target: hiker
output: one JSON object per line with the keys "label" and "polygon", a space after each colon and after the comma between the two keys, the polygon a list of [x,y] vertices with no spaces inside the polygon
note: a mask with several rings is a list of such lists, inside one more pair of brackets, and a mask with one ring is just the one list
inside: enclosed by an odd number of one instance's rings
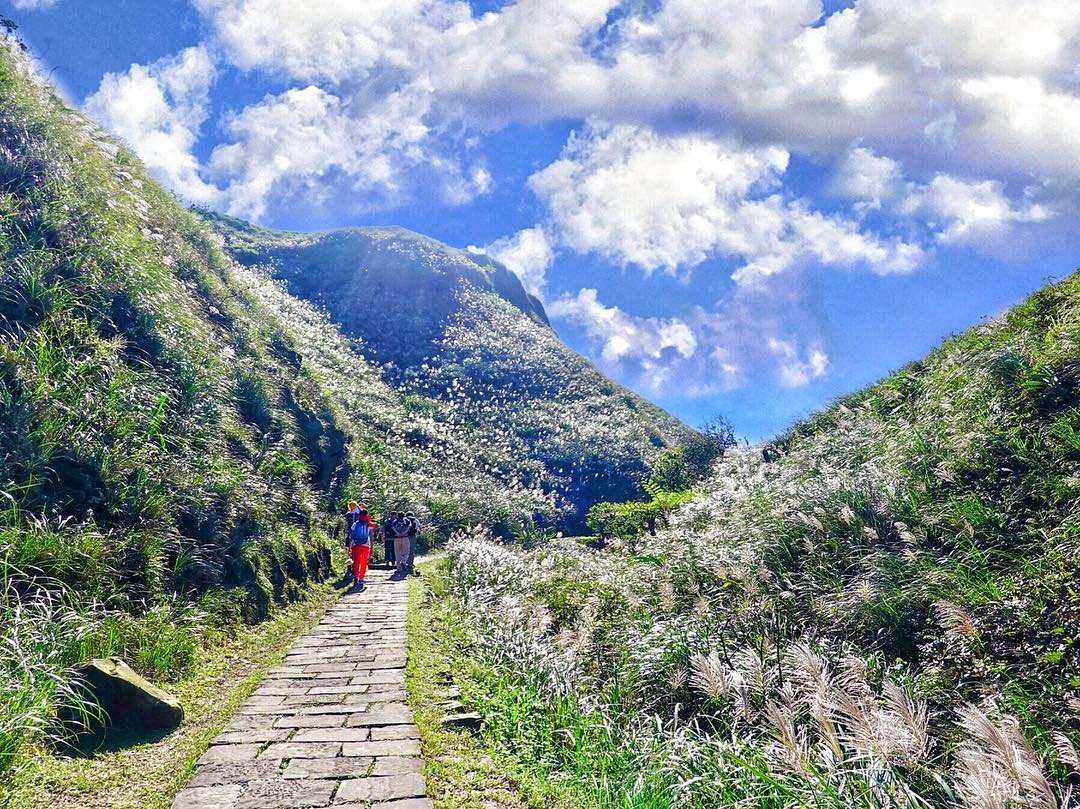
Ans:
{"label": "hiker", "polygon": [[397,512],[387,512],[384,518],[383,531],[384,552],[387,569],[391,569],[395,566],[394,537],[391,526],[397,515]]}
{"label": "hiker", "polygon": [[358,504],[357,512],[348,531],[347,542],[352,563],[352,576],[354,584],[362,589],[365,585],[365,580],[368,561],[372,548],[372,536],[377,525],[371,518],[363,504]]}
{"label": "hiker", "polygon": [[[359,505],[357,501],[349,500],[347,506],[344,521],[344,526],[343,544],[347,551],[349,547],[349,537],[351,528],[359,514]],[[349,570],[346,570],[346,579],[349,575]]]}
{"label": "hiker", "polygon": [[396,564],[396,572],[392,578],[399,579],[404,578],[407,574],[408,565],[411,560],[411,544],[409,534],[409,525],[403,513],[397,512],[390,528],[394,539],[394,549]]}
{"label": "hiker", "polygon": [[407,564],[407,571],[410,575],[414,573],[413,562],[418,539],[418,535],[421,527],[419,520],[411,510],[405,514],[404,519],[408,528],[407,535],[409,539],[409,556]]}

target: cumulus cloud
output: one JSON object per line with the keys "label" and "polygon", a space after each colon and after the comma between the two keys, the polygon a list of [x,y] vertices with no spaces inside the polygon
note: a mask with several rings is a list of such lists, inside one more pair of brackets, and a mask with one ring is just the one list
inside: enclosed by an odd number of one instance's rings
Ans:
{"label": "cumulus cloud", "polygon": [[546,231],[540,225],[530,228],[524,229],[511,236],[499,239],[482,249],[474,248],[479,252],[485,253],[503,264],[517,275],[528,292],[543,301],[546,294],[546,274],[554,262],[555,258],[554,248]]}
{"label": "cumulus cloud", "polygon": [[210,87],[215,77],[215,67],[207,50],[202,47],[193,47],[147,66],[133,64],[126,73],[106,73],[97,92],[85,100],[85,108],[89,114],[135,148],[148,167],[167,185],[180,194],[195,202],[212,203],[218,199],[217,189],[203,181],[199,173],[199,165],[192,153],[200,128],[206,119]]}
{"label": "cumulus cloud", "polygon": [[217,42],[232,63],[245,70],[263,69],[305,82],[327,81],[333,84],[357,82],[369,77],[375,67],[412,72],[419,57],[431,48],[435,38],[452,25],[470,19],[468,3],[439,0],[321,0],[315,4],[307,0],[194,0],[195,5],[210,23]]}
{"label": "cumulus cloud", "polygon": [[[449,204],[462,204],[487,191],[494,181],[480,161],[451,158],[459,133],[568,118],[595,118],[671,135],[774,145],[754,147],[757,159],[770,163],[767,148],[841,158],[854,139],[926,176],[938,174],[1021,183],[1053,172],[1063,177],[1080,177],[1080,99],[1074,66],[1080,61],[1080,15],[1059,0],[917,3],[865,0],[825,16],[820,0],[665,0],[653,4],[622,0],[517,0],[477,16],[463,0],[334,0],[313,4],[298,0],[194,0],[212,35],[209,45],[230,65],[284,82],[281,92],[313,86],[337,98],[356,122],[390,106],[396,129],[423,132],[413,143],[440,173],[441,197]],[[692,228],[684,262],[692,262],[708,239]],[[661,245],[640,257],[662,268],[672,252]],[[401,169],[400,154],[374,158]],[[401,119],[400,98],[408,98],[408,123]],[[421,176],[395,177],[400,190]],[[393,152],[395,137],[378,140]],[[253,185],[243,180],[236,188],[247,193]],[[346,171],[353,183],[365,174]]]}
{"label": "cumulus cloud", "polygon": [[830,362],[819,341],[814,343],[804,350],[792,339],[781,339],[771,336],[767,342],[768,349],[777,359],[777,370],[780,383],[786,387],[801,387],[813,380],[825,375]]}
{"label": "cumulus cloud", "polygon": [[858,201],[860,205],[866,208],[876,210],[882,207],[883,202],[890,202],[898,198],[903,192],[906,184],[901,164],[891,158],[875,154],[873,150],[860,146],[850,150],[840,162],[832,186],[834,192],[842,196]]}
{"label": "cumulus cloud", "polygon": [[668,379],[674,368],[673,360],[692,358],[697,350],[697,339],[686,322],[677,318],[666,319],[632,316],[616,306],[606,306],[599,301],[597,289],[583,288],[574,296],[565,296],[548,304],[548,311],[551,316],[572,322],[582,327],[589,338],[598,343],[601,361],[611,368],[634,363],[643,373],[644,381],[650,388],[657,389]]}
{"label": "cumulus cloud", "polygon": [[970,182],[944,174],[939,174],[925,186],[914,186],[902,206],[906,212],[925,215],[938,230],[937,241],[949,244],[971,243],[988,237],[1000,235],[1010,222],[1040,222],[1052,217],[1052,212],[1042,205],[1028,203],[1016,208],[1005,195],[1003,182],[989,180]]}
{"label": "cumulus cloud", "polygon": [[[910,158],[925,152],[942,170],[962,165],[1000,170],[1003,155],[1008,169],[1024,171],[1035,162],[1057,167],[1075,177],[1079,170],[1074,66],[1080,56],[1080,19],[1070,4],[1049,0],[1021,5],[1003,0],[972,4],[968,0],[899,4],[886,0],[865,0],[822,19],[822,5],[815,0],[767,0],[749,5],[735,0],[669,0],[654,5],[595,1],[572,21],[553,27],[542,48],[532,48],[520,60],[511,57],[525,47],[513,21],[525,8],[551,5],[537,0],[512,5],[467,33],[450,31],[452,61],[438,79],[449,95],[485,114],[484,100],[497,97],[523,118],[596,115],[610,120],[716,129],[733,128],[791,148],[835,152],[855,137],[871,138],[884,151]],[[484,44],[492,49],[482,62],[462,55],[480,51]]]}
{"label": "cumulus cloud", "polygon": [[349,210],[393,207],[409,197],[408,181],[415,170],[436,177],[444,203],[458,206],[490,191],[494,181],[479,157],[464,167],[460,157],[448,157],[435,149],[422,118],[431,101],[426,88],[412,83],[382,97],[375,107],[347,92],[333,92],[315,84],[266,95],[262,100],[225,115],[219,124],[224,136],[204,165],[192,152],[206,117],[209,92],[217,72],[206,47],[194,47],[146,66],[135,64],[124,74],[105,74],[97,92],[84,102],[88,113],[131,145],[161,181],[192,201],[223,208],[232,214],[259,220],[298,201],[317,206],[333,200]]}
{"label": "cumulus cloud", "polygon": [[314,85],[268,96],[234,115],[225,122],[227,141],[214,149],[206,170],[224,187],[229,212],[258,220],[264,218],[270,205],[299,199],[316,206],[341,194],[343,188],[351,190],[352,198],[347,204],[355,206],[361,203],[390,206],[403,196],[402,175],[410,168],[433,158],[421,146],[428,132],[416,119],[414,105],[425,101],[404,92],[388,97],[378,112],[355,108],[351,102]]}
{"label": "cumulus cloud", "polygon": [[1012,223],[1045,221],[1055,215],[1049,207],[1034,202],[1030,199],[1039,189],[1028,186],[1020,200],[1014,201],[1007,196],[1005,183],[994,180],[967,180],[940,172],[927,183],[918,183],[905,177],[901,163],[890,158],[878,155],[866,147],[854,147],[841,161],[832,185],[835,192],[857,201],[856,206],[920,219],[925,222],[934,239],[943,244],[971,243],[1002,235]]}
{"label": "cumulus cloud", "polygon": [[[740,387],[752,379],[767,379],[783,387],[802,387],[826,375],[830,364],[822,341],[801,309],[801,299],[789,289],[741,290],[710,312],[699,306],[691,307],[675,318],[641,317],[600,301],[597,289],[583,288],[574,295],[565,295],[548,304],[548,311],[556,321],[566,322],[581,328],[594,347],[598,361],[609,370],[670,398],[688,398],[710,395]],[[808,331],[809,337],[800,337],[797,331]]]}
{"label": "cumulus cloud", "polygon": [[739,258],[744,262],[732,277],[746,283],[782,272],[803,261],[848,267],[862,264],[881,274],[911,271],[922,258],[919,246],[861,231],[856,221],[815,212],[805,200],[790,201],[774,191],[788,163],[788,152],[777,147],[741,147],[729,141],[700,135],[662,136],[647,128],[623,124],[611,126],[594,122],[570,139],[559,160],[531,176],[529,185],[546,205],[561,241],[578,252],[596,252],[618,263],[636,265],[648,272],[693,266],[714,255]]}

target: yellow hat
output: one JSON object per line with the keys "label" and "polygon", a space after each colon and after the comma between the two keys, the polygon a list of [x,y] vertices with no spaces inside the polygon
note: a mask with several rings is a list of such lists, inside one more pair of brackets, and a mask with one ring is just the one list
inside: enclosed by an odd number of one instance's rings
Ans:
{"label": "yellow hat", "polygon": [[348,504],[348,510],[352,510],[357,509],[358,505],[356,501],[349,501]]}

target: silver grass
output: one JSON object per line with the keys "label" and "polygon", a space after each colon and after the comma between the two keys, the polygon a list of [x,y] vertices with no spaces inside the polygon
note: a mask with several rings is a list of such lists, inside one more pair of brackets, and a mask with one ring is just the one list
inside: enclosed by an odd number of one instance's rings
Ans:
{"label": "silver grass", "polygon": [[1066,735],[1060,732],[1054,732],[1052,735],[1055,749],[1061,762],[1067,765],[1072,769],[1074,773],[1080,773],[1080,756],[1072,742]]}
{"label": "silver grass", "polygon": [[933,604],[932,609],[935,619],[949,637],[969,637],[977,634],[977,630],[971,617],[963,608],[953,602],[946,600],[939,600]]}
{"label": "silver grass", "polygon": [[1008,784],[1011,794],[1009,800],[1016,805],[1036,809],[1057,809],[1058,801],[1042,769],[1042,762],[1020,730],[1017,722],[1010,717],[1005,717],[997,725],[975,706],[968,705],[960,711],[960,725],[970,734],[971,742],[961,752],[961,770],[960,777],[961,791],[966,794],[983,779],[978,770],[988,768],[1004,777]]}

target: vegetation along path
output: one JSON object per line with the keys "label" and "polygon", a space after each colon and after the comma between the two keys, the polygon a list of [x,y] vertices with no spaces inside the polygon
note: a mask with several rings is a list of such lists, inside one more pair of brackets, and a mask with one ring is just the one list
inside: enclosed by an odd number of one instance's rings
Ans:
{"label": "vegetation along path", "polygon": [[367,590],[345,594],[314,629],[295,642],[281,665],[273,669],[199,761],[188,787],[178,794],[172,809],[275,809],[279,807],[382,807],[386,809],[422,809],[429,807],[416,726],[405,702],[406,614],[406,583],[391,581],[386,571],[369,571]]}

